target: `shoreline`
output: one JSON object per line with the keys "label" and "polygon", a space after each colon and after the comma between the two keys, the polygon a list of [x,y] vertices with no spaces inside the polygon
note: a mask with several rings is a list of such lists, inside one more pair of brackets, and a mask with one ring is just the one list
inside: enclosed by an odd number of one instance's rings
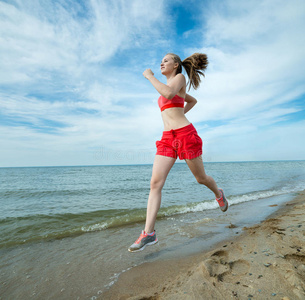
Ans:
{"label": "shoreline", "polygon": [[305,190],[298,193],[296,197],[289,201],[270,215],[263,221],[253,226],[243,228],[243,233],[233,238],[224,240],[213,245],[212,250],[208,250],[182,258],[169,259],[164,261],[146,262],[120,275],[117,282],[101,295],[99,299],[182,299],[281,299],[286,300],[305,299]]}

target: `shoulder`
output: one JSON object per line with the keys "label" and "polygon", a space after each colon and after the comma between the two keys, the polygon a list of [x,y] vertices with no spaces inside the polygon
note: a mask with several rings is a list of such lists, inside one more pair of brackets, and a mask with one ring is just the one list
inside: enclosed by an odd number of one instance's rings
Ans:
{"label": "shoulder", "polygon": [[181,73],[178,74],[177,75],[176,73],[175,78],[180,79],[181,79],[185,80],[185,76]]}
{"label": "shoulder", "polygon": [[175,81],[177,81],[185,83],[186,81],[186,80],[185,76],[181,73],[177,74],[176,74],[174,78]]}

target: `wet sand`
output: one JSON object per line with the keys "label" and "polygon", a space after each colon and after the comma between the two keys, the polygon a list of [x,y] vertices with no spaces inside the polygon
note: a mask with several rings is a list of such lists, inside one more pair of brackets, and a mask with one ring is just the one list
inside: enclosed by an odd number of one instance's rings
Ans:
{"label": "wet sand", "polygon": [[[126,249],[138,235],[144,224],[142,223],[53,240],[25,244],[17,247],[0,249],[0,299],[153,299],[250,299],[249,294],[254,299],[280,299],[286,295],[293,299],[303,299],[304,265],[304,212],[304,194],[295,200],[295,194],[286,194],[232,205],[225,214],[218,209],[188,213],[157,219],[157,234],[160,242],[138,253],[130,253]],[[254,226],[266,219],[270,220]]]}
{"label": "wet sand", "polygon": [[[114,285],[107,291],[102,294],[99,299],[207,299],[280,299],[284,300],[305,299],[305,193],[303,190],[294,200],[287,203],[261,223],[250,227],[244,227],[241,235],[219,243],[211,250],[183,258],[145,263],[122,274]],[[231,224],[227,227],[234,228],[235,224]]]}

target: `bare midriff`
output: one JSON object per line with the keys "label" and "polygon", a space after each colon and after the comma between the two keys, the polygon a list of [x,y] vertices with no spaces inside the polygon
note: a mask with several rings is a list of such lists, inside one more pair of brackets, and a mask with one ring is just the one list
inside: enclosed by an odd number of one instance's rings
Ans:
{"label": "bare midriff", "polygon": [[163,118],[164,127],[164,131],[174,130],[188,125],[191,124],[185,116],[184,112],[184,108],[176,107],[172,107],[174,108],[168,108],[161,112],[162,120]]}

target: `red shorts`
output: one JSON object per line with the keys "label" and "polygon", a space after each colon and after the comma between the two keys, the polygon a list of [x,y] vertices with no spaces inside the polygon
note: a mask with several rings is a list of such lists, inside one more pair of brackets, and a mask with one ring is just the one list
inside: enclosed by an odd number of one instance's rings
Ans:
{"label": "red shorts", "polygon": [[161,140],[156,142],[157,150],[157,155],[167,156],[175,158],[179,157],[180,160],[187,159],[192,159],[202,155],[202,140],[198,135],[196,130],[192,124],[187,125],[187,126],[173,130],[168,131],[164,131]]}

